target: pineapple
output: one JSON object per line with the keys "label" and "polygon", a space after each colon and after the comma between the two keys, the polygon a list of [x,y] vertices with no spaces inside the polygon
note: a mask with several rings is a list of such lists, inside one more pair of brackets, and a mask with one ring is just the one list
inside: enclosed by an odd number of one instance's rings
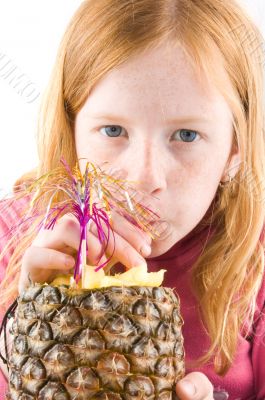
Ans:
{"label": "pineapple", "polygon": [[[14,339],[9,363],[10,371],[8,400],[83,400],[87,399],[122,400],[152,399],[167,400],[175,398],[175,383],[184,376],[184,353],[181,329],[183,322],[179,310],[179,299],[171,288],[159,287],[163,273],[147,273],[141,265],[117,276],[106,276],[103,271],[95,274],[90,288],[70,287],[70,276],[56,278],[52,284],[36,284],[26,289],[19,299],[18,306],[12,328]],[[84,282],[88,279],[84,273]]]}
{"label": "pineapple", "polygon": [[[40,177],[21,192],[19,197],[31,195],[30,208],[19,222],[19,227],[28,226],[28,221],[37,221],[43,228],[52,229],[60,217],[70,212],[80,224],[80,242],[73,276],[59,276],[50,284],[34,284],[24,291],[19,298],[12,329],[13,343],[8,363],[10,372],[7,399],[12,400],[145,400],[169,400],[175,397],[175,383],[184,376],[184,352],[181,328],[183,323],[179,308],[179,299],[172,289],[161,286],[165,270],[148,274],[146,265],[139,266],[123,273],[109,276],[101,269],[96,272],[93,267],[84,265],[87,259],[87,247],[86,236],[94,220],[102,250],[102,254],[106,254],[109,233],[112,232],[113,212],[119,214],[133,225],[149,234],[153,240],[160,236],[151,222],[159,222],[157,214],[136,200],[136,189],[127,181],[108,175],[93,163],[87,162],[85,172],[81,173],[78,162],[72,170],[62,156],[63,168],[57,168]],[[44,193],[50,196],[49,204],[41,199]]]}

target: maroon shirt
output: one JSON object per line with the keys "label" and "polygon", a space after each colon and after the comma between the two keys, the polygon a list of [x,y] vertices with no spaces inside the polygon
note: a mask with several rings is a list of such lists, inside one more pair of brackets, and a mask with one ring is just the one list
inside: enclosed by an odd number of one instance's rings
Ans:
{"label": "maroon shirt", "polygon": [[[190,284],[191,268],[195,261],[203,250],[206,242],[214,233],[214,228],[203,227],[199,224],[196,228],[177,243],[163,255],[146,260],[150,271],[156,271],[162,268],[166,270],[163,286],[174,287],[180,299],[180,308],[184,321],[183,331],[186,360],[186,374],[193,370],[187,366],[189,361],[195,360],[206,352],[210,343],[206,332],[202,324],[198,309],[198,304],[192,292]],[[264,280],[257,299],[256,326],[256,334],[251,342],[239,335],[237,352],[232,366],[224,378],[216,374],[211,363],[195,370],[205,373],[216,390],[223,389],[227,391],[231,400],[256,399],[265,399],[265,280]],[[21,200],[3,215],[0,215],[0,252],[6,240],[2,236],[12,224],[16,223],[19,217],[19,209],[25,204]],[[0,400],[3,400],[7,382],[0,372]],[[0,263],[0,280],[3,278],[8,256]]]}

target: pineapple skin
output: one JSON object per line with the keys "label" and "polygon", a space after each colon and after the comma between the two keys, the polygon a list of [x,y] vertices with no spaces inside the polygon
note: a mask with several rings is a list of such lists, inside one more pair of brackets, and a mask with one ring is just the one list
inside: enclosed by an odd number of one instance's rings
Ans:
{"label": "pineapple skin", "polygon": [[177,398],[175,394],[175,385],[184,375],[184,350],[181,329],[183,322],[179,309],[179,298],[171,288],[159,287],[112,287],[97,289],[74,289],[64,285],[59,287],[35,284],[24,291],[19,300],[12,328],[13,342],[10,358],[9,390],[6,399],[11,400],[78,400],[92,399],[117,400],[168,400]]}

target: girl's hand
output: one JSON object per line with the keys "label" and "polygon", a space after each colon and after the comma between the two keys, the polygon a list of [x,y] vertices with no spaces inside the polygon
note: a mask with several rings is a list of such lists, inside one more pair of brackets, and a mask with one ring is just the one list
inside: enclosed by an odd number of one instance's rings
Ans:
{"label": "girl's hand", "polygon": [[[80,225],[76,218],[69,214],[67,214],[60,219],[52,230],[45,229],[40,231],[30,247],[26,250],[22,259],[22,264],[19,282],[19,294],[23,291],[25,287],[29,285],[29,277],[32,282],[50,282],[60,273],[69,273],[74,266],[75,262],[75,256],[78,250],[80,238]],[[151,252],[151,239],[146,233],[135,227],[117,213],[112,212],[112,217],[113,223],[112,227],[115,238],[115,251],[108,267],[119,262],[125,265],[126,269],[145,263],[144,257],[148,256]],[[93,222],[87,235],[88,250],[87,262],[92,265],[97,265],[98,258],[102,250],[102,246],[99,241],[95,224]],[[108,246],[99,263],[103,264],[112,253],[114,248],[114,243],[113,236],[110,232],[110,237]],[[104,227],[105,235],[108,230]]]}
{"label": "girl's hand", "polygon": [[193,372],[188,374],[181,380],[177,383],[176,388],[176,394],[180,400],[214,400],[213,391],[213,387],[207,376],[200,372]]}

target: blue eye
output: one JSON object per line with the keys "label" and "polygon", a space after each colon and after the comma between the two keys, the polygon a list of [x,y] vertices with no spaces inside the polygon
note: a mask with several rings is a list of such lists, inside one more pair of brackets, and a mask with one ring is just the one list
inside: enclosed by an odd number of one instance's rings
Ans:
{"label": "blue eye", "polygon": [[193,142],[194,140],[198,135],[199,134],[195,131],[183,129],[181,129],[175,132],[181,132],[179,136],[185,143]]}
{"label": "blue eye", "polygon": [[120,133],[120,132],[122,129],[120,126],[116,125],[112,125],[110,126],[105,126],[100,129],[102,129],[106,130],[105,133],[102,134],[109,137],[119,137]]}
{"label": "blue eye", "polygon": [[[123,129],[121,126],[115,125],[107,125],[109,126],[104,126],[99,129],[102,133],[105,136],[113,138],[116,137],[120,137]],[[181,140],[175,140],[178,141],[182,141],[185,143],[189,143],[194,142],[197,137],[198,137],[198,133],[195,131],[190,130],[186,129],[181,129],[177,131],[174,133],[180,132],[179,136]],[[105,130],[103,131],[100,130]]]}

